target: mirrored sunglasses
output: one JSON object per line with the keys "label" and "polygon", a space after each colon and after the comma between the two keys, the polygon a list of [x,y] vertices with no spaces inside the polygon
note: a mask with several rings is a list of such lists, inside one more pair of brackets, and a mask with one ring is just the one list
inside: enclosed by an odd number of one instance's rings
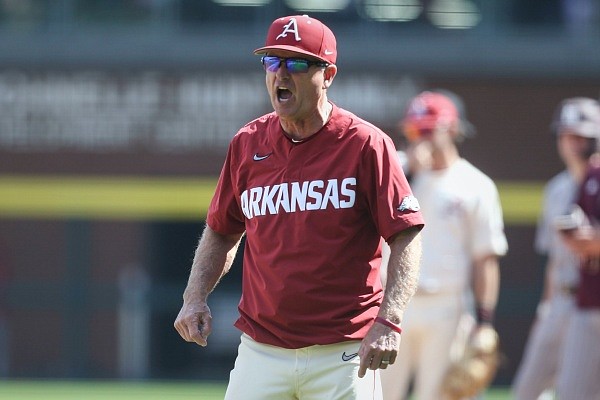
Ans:
{"label": "mirrored sunglasses", "polygon": [[264,69],[269,72],[276,72],[279,68],[282,62],[285,62],[286,68],[288,72],[293,73],[306,73],[310,67],[310,66],[315,65],[321,67],[326,67],[330,64],[320,61],[311,61],[306,59],[298,58],[283,58],[272,56],[263,56],[261,59]]}

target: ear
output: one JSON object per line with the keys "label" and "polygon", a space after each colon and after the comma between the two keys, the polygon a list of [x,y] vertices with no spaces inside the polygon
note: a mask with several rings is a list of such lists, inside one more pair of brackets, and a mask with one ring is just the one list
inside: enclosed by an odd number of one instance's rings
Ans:
{"label": "ear", "polygon": [[327,66],[324,71],[324,76],[323,89],[326,89],[331,86],[332,83],[337,73],[337,66],[334,64],[330,64],[332,65]]}

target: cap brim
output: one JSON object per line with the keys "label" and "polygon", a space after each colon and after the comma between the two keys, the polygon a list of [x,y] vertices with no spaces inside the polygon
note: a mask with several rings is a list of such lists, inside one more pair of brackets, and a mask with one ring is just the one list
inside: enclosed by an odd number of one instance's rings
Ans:
{"label": "cap brim", "polygon": [[584,121],[576,124],[567,124],[555,123],[551,125],[551,129],[553,129],[554,133],[558,135],[562,131],[567,131],[571,132],[577,136],[588,138],[600,138],[600,128],[597,124],[588,121]]}
{"label": "cap brim", "polygon": [[467,120],[463,119],[461,122],[462,133],[464,137],[469,138],[476,136],[476,130],[473,124]]}
{"label": "cap brim", "polygon": [[278,45],[276,46],[267,46],[259,48],[253,51],[255,55],[261,55],[265,54],[271,50],[284,50],[296,53],[313,57],[329,64],[332,63],[331,62],[315,54],[305,50],[299,48],[294,46],[284,45]]}
{"label": "cap brim", "polygon": [[435,128],[437,124],[437,120],[434,118],[429,118],[425,117],[417,120],[411,118],[403,120],[401,124],[403,128],[413,129],[420,130],[431,130]]}

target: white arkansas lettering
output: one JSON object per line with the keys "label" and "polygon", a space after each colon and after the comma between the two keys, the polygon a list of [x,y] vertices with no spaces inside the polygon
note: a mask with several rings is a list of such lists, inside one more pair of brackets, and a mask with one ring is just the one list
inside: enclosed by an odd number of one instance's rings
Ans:
{"label": "white arkansas lettering", "polygon": [[309,211],[332,209],[342,209],[354,207],[356,199],[356,178],[350,177],[341,180],[335,179],[285,183],[270,186],[249,188],[243,191],[240,200],[243,213],[249,219],[260,216]]}

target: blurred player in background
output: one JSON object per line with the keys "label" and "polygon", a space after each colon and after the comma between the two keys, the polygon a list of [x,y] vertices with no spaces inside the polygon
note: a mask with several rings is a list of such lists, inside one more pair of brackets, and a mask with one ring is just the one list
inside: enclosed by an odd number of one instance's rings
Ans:
{"label": "blurred player in background", "polygon": [[[561,230],[561,236],[565,242],[580,258],[579,281],[576,296],[576,306],[568,325],[557,383],[558,399],[581,400],[600,400],[600,147],[596,153],[591,157],[589,169],[579,189],[577,204],[583,215],[582,219],[575,218],[577,229]],[[596,111],[590,123],[595,127],[596,143],[600,142],[600,105],[596,104]]]}
{"label": "blurred player in background", "polygon": [[11,276],[12,269],[10,268],[8,251],[1,237],[0,238],[0,378],[9,378],[10,366],[10,328],[9,324],[10,320],[8,303],[9,305],[8,292],[7,287],[8,287]]}
{"label": "blurred player in background", "polygon": [[[305,15],[279,18],[269,28],[265,47],[257,49],[266,73],[266,85],[274,111],[248,123],[232,140],[207,217],[207,224],[196,251],[182,307],[174,326],[186,341],[205,346],[211,330],[211,314],[206,299],[231,266],[242,236],[246,234],[242,293],[236,325],[243,333],[226,394],[227,400],[306,399],[351,400],[381,399],[379,371],[394,363],[400,343],[400,325],[404,309],[416,289],[420,252],[420,235],[423,219],[400,165],[392,140],[379,129],[328,101],[327,92],[336,75],[336,40],[331,30],[319,21]],[[385,294],[380,281],[381,237],[386,237],[391,249]]]}
{"label": "blurred player in background", "polygon": [[[565,166],[564,170],[552,178],[545,187],[542,210],[536,233],[535,248],[537,252],[547,257],[543,295],[539,305],[537,315],[513,385],[514,396],[516,400],[537,400],[544,391],[552,390],[555,386],[560,360],[563,355],[563,346],[567,328],[575,306],[575,296],[579,279],[579,257],[570,250],[561,238],[558,224],[564,220],[564,216],[571,213],[576,202],[579,189],[588,168],[590,158],[596,149],[596,132],[599,128],[592,122],[597,113],[597,102],[589,98],[578,97],[563,100],[556,109],[550,131],[555,135],[558,153]],[[563,228],[574,228],[567,225]]]}
{"label": "blurred player in background", "polygon": [[452,361],[450,349],[457,345],[456,338],[462,336],[464,344],[475,330],[492,327],[499,288],[499,257],[507,252],[507,243],[503,228],[502,213],[497,190],[493,181],[461,156],[457,144],[470,134],[469,124],[461,115],[450,93],[425,91],[411,100],[402,122],[403,133],[408,140],[407,157],[412,178],[411,186],[420,203],[427,225],[423,232],[423,252],[418,290],[404,316],[404,332],[397,362],[381,373],[385,400],[398,400],[406,398],[410,383],[414,376],[414,395],[419,400],[443,400],[442,383]]}

